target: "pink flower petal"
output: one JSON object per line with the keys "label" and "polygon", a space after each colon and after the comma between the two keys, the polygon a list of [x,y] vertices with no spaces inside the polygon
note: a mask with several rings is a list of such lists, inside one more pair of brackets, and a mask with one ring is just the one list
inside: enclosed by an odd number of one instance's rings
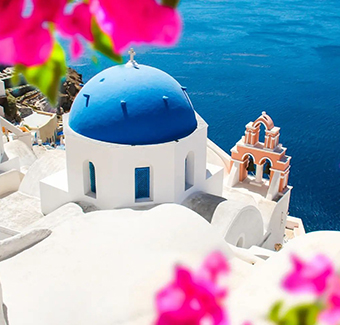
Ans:
{"label": "pink flower petal", "polygon": [[230,268],[224,256],[221,252],[217,251],[212,253],[205,259],[199,272],[203,277],[207,277],[213,282],[215,282],[218,276],[222,274],[226,274],[229,272]]}
{"label": "pink flower petal", "polygon": [[22,64],[26,66],[33,66],[43,64],[50,56],[53,46],[53,40],[48,30],[44,28],[31,18],[26,19],[22,19],[20,25],[20,29],[17,30],[9,37],[0,41],[0,45],[3,50],[0,54],[0,62],[4,64]]}
{"label": "pink flower petal", "polygon": [[22,27],[14,36],[15,47],[17,52],[17,58],[16,62],[27,66],[31,66],[43,64],[50,56],[53,46],[53,40],[49,31],[46,29],[38,25],[37,23],[30,19],[26,19],[21,21]]}
{"label": "pink flower petal", "polygon": [[221,304],[221,297],[219,293],[225,290],[217,286],[217,278],[219,271],[227,271],[227,264],[222,254],[215,252],[207,257],[200,271],[195,274],[191,272],[187,269],[182,267],[176,267],[175,272],[175,277],[173,281],[159,292],[156,297],[156,306],[159,316],[156,322],[157,325],[198,325],[205,321],[208,323],[216,325],[225,325],[229,324],[227,315]]}
{"label": "pink flower petal", "polygon": [[75,5],[71,13],[59,16],[57,23],[57,29],[62,35],[66,37],[80,35],[89,41],[93,41],[93,36],[91,30],[91,23],[92,17],[89,9],[89,5],[84,3],[80,3]]}
{"label": "pink flower petal", "polygon": [[42,22],[55,22],[58,17],[64,12],[65,7],[67,3],[67,0],[55,0],[49,1],[47,4],[46,0],[32,0],[34,8],[33,10],[32,17],[36,20]]}
{"label": "pink flower petal", "polygon": [[16,61],[16,53],[14,41],[12,37],[7,37],[9,38],[1,39],[0,42],[0,48],[2,49],[0,53],[0,64],[7,65],[15,65]]}
{"label": "pink flower petal", "polygon": [[169,7],[163,6],[159,4],[154,0],[117,0],[113,1],[109,0],[90,0],[91,11],[96,18],[98,23],[102,30],[112,38],[116,52],[121,52],[125,49],[132,43],[150,43],[158,45],[172,45],[177,42],[181,31],[181,20],[177,11]]}
{"label": "pink flower petal", "polygon": [[0,39],[8,37],[20,26],[20,22],[23,9],[24,5],[24,0],[0,0]]}
{"label": "pink flower petal", "polygon": [[312,293],[317,295],[321,295],[325,290],[329,279],[334,273],[334,269],[332,263],[330,259],[323,255],[318,255],[309,262],[305,263],[296,256],[292,256],[292,261],[294,266],[294,270],[286,276],[282,284],[287,291],[299,293]]}
{"label": "pink flower petal", "polygon": [[333,276],[331,280],[329,282],[329,291],[327,292],[326,303],[326,309],[321,312],[319,316],[319,319],[323,322],[329,325],[336,325],[340,324],[340,278],[336,276]]}
{"label": "pink flower petal", "polygon": [[71,41],[70,48],[71,57],[73,60],[77,60],[81,55],[83,52],[83,47],[80,41],[77,37],[73,37]]}

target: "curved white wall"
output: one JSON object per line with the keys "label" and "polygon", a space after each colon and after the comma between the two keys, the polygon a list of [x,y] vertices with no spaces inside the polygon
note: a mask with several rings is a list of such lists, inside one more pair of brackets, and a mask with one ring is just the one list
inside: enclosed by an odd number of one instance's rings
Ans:
{"label": "curved white wall", "polygon": [[264,234],[264,229],[263,220],[260,212],[256,207],[235,201],[227,200],[218,205],[213,216],[211,223],[220,233],[225,239],[229,243],[238,247],[249,248],[254,245],[258,245],[262,242]]}

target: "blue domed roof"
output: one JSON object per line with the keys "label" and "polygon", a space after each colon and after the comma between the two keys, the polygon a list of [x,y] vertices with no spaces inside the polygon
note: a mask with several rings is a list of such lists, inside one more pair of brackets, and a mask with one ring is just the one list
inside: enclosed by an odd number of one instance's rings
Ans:
{"label": "blue domed roof", "polygon": [[74,102],[70,113],[69,124],[74,131],[82,135],[96,140],[119,144],[138,145],[158,144],[175,140],[188,136],[196,129],[197,123],[194,110],[185,91],[174,78],[162,71],[148,66],[140,65],[136,67],[129,62],[128,64],[115,66],[103,71],[91,79],[78,94]]}

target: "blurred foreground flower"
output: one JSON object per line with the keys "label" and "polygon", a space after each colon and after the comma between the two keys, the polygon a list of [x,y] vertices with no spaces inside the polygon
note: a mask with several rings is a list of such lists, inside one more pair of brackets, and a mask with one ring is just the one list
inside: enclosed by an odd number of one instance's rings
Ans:
{"label": "blurred foreground flower", "polygon": [[175,267],[175,276],[174,280],[157,294],[156,299],[156,305],[158,314],[157,325],[197,325],[202,324],[221,325],[225,325],[229,324],[227,314],[222,305],[222,301],[226,296],[227,292],[226,289],[219,287],[217,282],[220,275],[228,273],[229,267],[225,258],[220,252],[214,252],[208,256],[199,270],[195,273],[183,267],[179,266]]}
{"label": "blurred foreground flower", "polygon": [[153,0],[97,0],[91,0],[91,11],[96,17],[98,23],[102,30],[110,36],[115,45],[115,51],[120,52],[128,47],[131,42],[138,43],[152,43],[158,45],[173,45],[178,39],[181,28],[181,22],[178,13],[170,7],[161,5]]}
{"label": "blurred foreground flower", "polygon": [[326,256],[322,255],[318,255],[308,262],[305,262],[294,255],[292,261],[294,269],[283,279],[282,285],[285,290],[294,294],[304,294],[308,293],[314,295],[314,301],[307,303],[297,305],[283,312],[284,301],[278,301],[272,308],[269,314],[269,319],[276,324],[282,325],[287,324],[297,325],[302,324],[310,325],[319,324],[336,325],[340,324],[340,278],[336,273],[332,261]]}
{"label": "blurred foreground flower", "polygon": [[333,325],[335,325],[340,324],[340,277],[338,276],[333,276],[329,283],[329,288],[327,293],[326,291],[326,297],[325,308],[320,314],[319,320],[326,324]]}
{"label": "blurred foreground flower", "polygon": [[323,294],[326,288],[328,279],[334,274],[334,269],[331,260],[327,257],[323,255],[318,255],[309,262],[305,263],[295,255],[292,258],[292,262],[294,266],[294,270],[284,279],[283,286],[287,291],[301,293],[312,293],[318,295]]}
{"label": "blurred foreground flower", "polygon": [[172,45],[178,40],[181,30],[181,20],[175,8],[180,0],[163,0],[161,5],[155,0],[85,0],[74,3],[74,0],[55,0],[48,2],[41,0],[32,0],[32,9],[28,15],[25,6],[26,0],[0,0],[0,64],[15,65],[18,73],[22,73],[26,78],[28,82],[38,87],[51,101],[55,102],[59,87],[59,81],[66,72],[65,56],[55,37],[57,33],[71,41],[71,57],[77,58],[83,53],[82,42],[88,42],[95,49],[118,63],[123,62],[120,53],[132,43],[146,43],[158,45]]}

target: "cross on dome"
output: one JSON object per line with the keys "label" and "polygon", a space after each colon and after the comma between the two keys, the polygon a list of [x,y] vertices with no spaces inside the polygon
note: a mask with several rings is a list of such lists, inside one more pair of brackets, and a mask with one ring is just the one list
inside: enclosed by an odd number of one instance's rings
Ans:
{"label": "cross on dome", "polygon": [[134,61],[134,57],[136,54],[136,53],[133,48],[129,48],[131,49],[128,51],[128,53],[130,56],[130,61],[133,62]]}
{"label": "cross on dome", "polygon": [[133,48],[129,48],[131,49],[128,51],[129,56],[130,54],[130,59],[126,65],[132,67],[139,69],[138,63],[134,60],[134,58],[136,54],[136,53]]}

